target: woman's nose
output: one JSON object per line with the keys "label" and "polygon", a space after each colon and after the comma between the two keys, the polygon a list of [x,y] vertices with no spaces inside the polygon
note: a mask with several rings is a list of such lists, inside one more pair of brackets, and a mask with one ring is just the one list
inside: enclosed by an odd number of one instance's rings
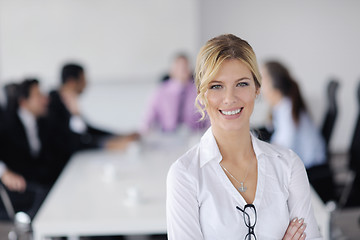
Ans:
{"label": "woman's nose", "polygon": [[230,88],[228,88],[227,90],[226,88],[224,99],[224,103],[226,104],[230,104],[235,103],[237,99],[235,93],[234,89]]}

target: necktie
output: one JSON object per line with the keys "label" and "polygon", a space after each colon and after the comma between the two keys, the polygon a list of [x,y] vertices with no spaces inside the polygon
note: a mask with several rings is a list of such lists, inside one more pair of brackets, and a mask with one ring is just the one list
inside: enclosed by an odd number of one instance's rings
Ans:
{"label": "necktie", "polygon": [[183,124],[184,118],[184,110],[186,97],[186,93],[185,88],[183,88],[180,93],[179,98],[178,115],[178,124],[179,126],[182,122]]}
{"label": "necktie", "polygon": [[33,126],[28,129],[29,144],[30,146],[31,153],[33,156],[37,156],[40,150],[41,145],[38,134],[38,127],[36,123]]}

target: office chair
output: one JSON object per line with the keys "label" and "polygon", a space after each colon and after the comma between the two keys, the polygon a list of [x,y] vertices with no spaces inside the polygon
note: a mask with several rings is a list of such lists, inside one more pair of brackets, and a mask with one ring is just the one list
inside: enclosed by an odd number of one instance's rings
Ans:
{"label": "office chair", "polygon": [[360,159],[360,83],[359,83],[357,91],[358,109],[358,116],[357,121],[355,127],[354,133],[351,144],[350,151],[350,157],[349,164],[351,169],[356,171],[357,173],[360,169],[360,162],[359,157]]}
{"label": "office chair", "polygon": [[337,92],[339,86],[339,82],[337,80],[333,79],[331,80],[330,80],[327,86],[327,96],[328,108],[323,122],[322,129],[321,131],[325,141],[326,145],[327,153],[329,144],[333,131],[335,123],[337,118],[338,110],[336,98]]}
{"label": "office chair", "polygon": [[2,201],[5,208],[5,210],[10,220],[14,221],[15,212],[13,206],[9,197],[5,189],[5,188],[1,182],[0,183],[0,196]]}
{"label": "office chair", "polygon": [[9,232],[8,237],[9,240],[30,240],[32,239],[31,230],[31,220],[29,216],[25,213],[23,212],[17,212],[16,214],[8,194],[3,184],[0,181],[0,198],[4,204],[5,210],[9,218],[13,223],[13,227],[11,231]]}
{"label": "office chair", "polygon": [[18,101],[18,84],[14,83],[9,83],[4,86],[4,90],[6,98],[6,111],[9,112],[15,111],[17,109]]}
{"label": "office chair", "polygon": [[336,98],[337,92],[339,85],[338,81],[334,79],[329,81],[327,88],[327,97],[328,107],[324,119],[321,131],[323,137],[325,141],[326,151],[326,163],[324,164],[313,167],[307,170],[309,181],[320,197],[325,203],[336,199],[335,184],[332,171],[329,162],[329,156],[330,158],[329,149],[329,145],[335,124],[337,118],[338,110]]}
{"label": "office chair", "polygon": [[348,201],[350,201],[350,205],[360,205],[360,194],[357,189],[360,185],[360,177],[359,173],[360,171],[360,81],[357,90],[358,112],[357,120],[356,122],[349,153],[349,167],[350,173],[348,174],[348,178],[343,191],[342,192],[339,202],[339,206],[343,207],[347,205]]}

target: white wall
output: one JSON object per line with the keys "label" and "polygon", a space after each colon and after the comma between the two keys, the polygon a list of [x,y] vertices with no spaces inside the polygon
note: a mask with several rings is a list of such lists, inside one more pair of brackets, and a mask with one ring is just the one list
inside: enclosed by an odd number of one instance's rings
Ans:
{"label": "white wall", "polygon": [[[299,83],[312,114],[317,124],[321,124],[326,105],[325,86],[330,77],[337,77],[341,82],[339,92],[339,116],[331,143],[332,151],[346,151],[349,146],[357,114],[356,90],[360,77],[360,30],[359,26],[360,18],[359,12],[360,2],[351,0],[345,1],[322,0],[312,1],[282,1],[278,0],[266,1],[233,1],[201,0],[200,8],[201,24],[201,39],[199,45],[214,36],[224,33],[233,33],[247,40],[253,47],[260,63],[268,59],[278,59],[287,65]],[[260,98],[253,120],[255,124],[261,123],[266,115],[266,106]]]}
{"label": "white wall", "polygon": [[59,68],[64,61],[71,60],[78,60],[84,63],[88,69],[90,80],[95,81],[132,80],[142,80],[156,77],[168,67],[167,63],[174,53],[178,51],[185,51],[191,54],[196,51],[197,34],[196,15],[196,4],[191,0],[75,0],[54,0],[50,1],[42,0],[0,0],[0,36],[1,78],[6,81],[10,78],[17,78],[32,74],[38,76],[46,82],[57,83]]}
{"label": "white wall", "polygon": [[[57,84],[60,65],[67,60],[72,59],[82,61],[87,68],[90,85],[83,98],[84,112],[92,122],[117,130],[134,129],[140,124],[146,102],[159,77],[167,68],[172,55],[179,50],[186,50],[194,59],[200,46],[211,37],[224,33],[234,33],[249,41],[256,53],[260,62],[272,58],[280,59],[288,66],[300,84],[316,123],[320,124],[326,107],[325,88],[327,80],[333,76],[341,80],[339,95],[339,117],[331,145],[334,151],[346,151],[349,145],[357,111],[355,92],[360,75],[360,29],[357,25],[360,21],[358,13],[360,2],[348,0],[340,1],[331,0],[301,1],[260,0],[254,1],[234,0],[86,0],[0,0],[0,76],[2,83],[29,75],[38,76],[46,87],[51,87]],[[252,120],[255,125],[263,122],[267,109],[265,102],[260,97]]]}
{"label": "white wall", "polygon": [[89,82],[89,86],[82,99],[83,110],[88,119],[96,125],[116,131],[128,131],[136,129],[141,123],[146,103],[153,89],[160,78],[168,69],[170,59],[179,51],[188,53],[192,59],[196,55],[198,38],[197,9],[196,1],[189,0],[54,0],[0,0],[0,77],[2,85],[12,81],[19,81],[26,76],[34,76],[40,79],[45,90],[58,86],[60,68],[64,62],[71,60],[79,61],[85,65]]}

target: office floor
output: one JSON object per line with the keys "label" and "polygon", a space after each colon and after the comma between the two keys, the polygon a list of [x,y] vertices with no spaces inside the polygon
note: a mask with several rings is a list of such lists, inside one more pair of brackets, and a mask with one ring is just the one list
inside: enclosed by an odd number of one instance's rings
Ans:
{"label": "office floor", "polygon": [[[360,207],[354,207],[348,208],[338,209],[334,211],[332,218],[332,240],[356,240],[360,239]],[[343,186],[346,182],[348,178],[349,174],[347,167],[347,156],[344,154],[333,154],[331,158],[331,166],[334,171],[335,175],[335,180],[337,184]],[[6,222],[0,222],[0,240],[4,240],[8,239],[8,233],[11,229],[12,225]],[[164,236],[153,236],[149,239],[154,240],[164,240],[167,238]],[[106,240],[116,240],[122,238],[116,237],[107,237]],[[145,238],[137,237],[139,238],[124,238],[127,240],[139,240]],[[93,238],[82,238],[84,240],[91,239]],[[338,189],[341,193],[342,188]]]}
{"label": "office floor", "polygon": [[11,231],[12,225],[10,223],[2,221],[0,221],[0,239],[2,240],[6,240],[8,235],[9,231]]}

